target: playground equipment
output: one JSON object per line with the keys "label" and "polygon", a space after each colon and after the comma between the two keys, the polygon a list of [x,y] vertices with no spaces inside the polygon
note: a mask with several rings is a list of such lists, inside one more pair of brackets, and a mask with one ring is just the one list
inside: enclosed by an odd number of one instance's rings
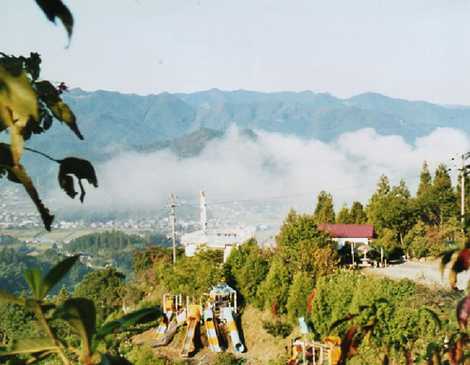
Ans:
{"label": "playground equipment", "polygon": [[234,316],[237,312],[237,292],[229,286],[225,284],[219,284],[210,291],[209,296],[211,302],[218,317],[221,326],[225,324],[225,326],[231,341],[232,347],[235,352],[243,352],[245,348],[241,341],[236,322]]}
{"label": "playground equipment", "polygon": [[182,305],[182,295],[176,295],[164,294],[162,302],[163,310],[164,314],[161,319],[159,325],[156,330],[157,334],[157,338],[149,344],[153,347],[165,346],[170,343],[178,329],[182,325],[183,325],[186,319],[186,309]]}
{"label": "playground equipment", "polygon": [[341,343],[341,339],[339,337],[333,336],[326,337],[322,342],[315,341],[308,338],[311,332],[303,317],[299,317],[299,323],[300,329],[303,336],[304,337],[295,339],[291,344],[291,355],[287,365],[337,365],[340,359],[341,351],[340,347]]}
{"label": "playground equipment", "polygon": [[234,352],[244,352],[245,348],[241,340],[238,330],[235,318],[237,313],[237,292],[226,284],[221,284],[212,288],[211,292],[204,295],[200,298],[186,297],[186,302],[184,307],[182,295],[176,295],[164,294],[162,304],[164,314],[156,330],[156,338],[148,344],[153,347],[164,346],[169,344],[180,327],[186,323],[187,327],[181,351],[181,356],[185,358],[192,356],[196,349],[196,345],[195,340],[198,333],[199,325],[202,318],[207,336],[209,350],[213,352],[220,352],[227,348],[229,343]]}
{"label": "playground equipment", "polygon": [[190,356],[194,353],[195,349],[194,338],[201,318],[202,306],[198,304],[189,304],[189,298],[187,298],[187,331],[184,339],[181,353],[182,357],[186,358]]}
{"label": "playground equipment", "polygon": [[213,312],[211,308],[207,307],[204,311],[204,321],[210,350],[213,352],[222,352],[219,342],[218,329],[217,324],[214,320]]}

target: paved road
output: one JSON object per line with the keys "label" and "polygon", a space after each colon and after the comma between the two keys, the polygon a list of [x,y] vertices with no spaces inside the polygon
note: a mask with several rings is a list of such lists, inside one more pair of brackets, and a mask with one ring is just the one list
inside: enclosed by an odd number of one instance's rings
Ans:
{"label": "paved road", "polygon": [[[423,284],[434,286],[434,285],[446,287],[449,287],[448,280],[448,270],[446,270],[442,278],[439,268],[439,260],[435,261],[421,262],[410,261],[402,264],[392,265],[385,268],[367,268],[366,271],[375,274],[398,279],[407,278]],[[459,289],[466,289],[468,280],[470,279],[470,272],[466,272],[459,275],[457,285]]]}

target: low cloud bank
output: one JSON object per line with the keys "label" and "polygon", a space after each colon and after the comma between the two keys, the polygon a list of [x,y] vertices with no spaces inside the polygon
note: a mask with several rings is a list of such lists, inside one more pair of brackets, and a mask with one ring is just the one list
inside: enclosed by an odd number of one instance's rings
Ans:
{"label": "low cloud bank", "polygon": [[[104,212],[155,210],[164,207],[171,192],[181,197],[197,198],[198,191],[205,190],[208,195],[208,203],[219,200],[255,200],[261,204],[265,200],[285,196],[287,203],[301,209],[313,209],[315,196],[321,190],[327,190],[333,194],[337,206],[356,200],[365,202],[374,190],[379,176],[385,173],[395,185],[402,177],[414,193],[416,188],[422,163],[425,159],[433,170],[441,161],[450,165],[450,158],[470,149],[470,138],[464,132],[454,129],[440,128],[428,135],[417,139],[413,144],[408,144],[401,136],[381,136],[372,129],[363,129],[341,135],[335,141],[328,143],[261,131],[257,131],[257,140],[248,139],[236,128],[231,128],[223,138],[209,142],[201,154],[192,158],[180,159],[168,150],[149,153],[126,152],[97,167],[100,189],[87,188],[87,196],[83,209]],[[49,195],[57,207],[69,209],[80,209],[80,202],[68,200],[61,191],[54,190]]]}

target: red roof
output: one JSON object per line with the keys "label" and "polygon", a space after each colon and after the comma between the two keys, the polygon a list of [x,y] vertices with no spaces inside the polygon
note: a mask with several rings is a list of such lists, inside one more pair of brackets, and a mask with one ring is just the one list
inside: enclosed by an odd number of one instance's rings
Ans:
{"label": "red roof", "polygon": [[333,238],[366,238],[370,239],[374,238],[374,228],[372,224],[319,224],[318,227],[319,230],[326,232]]}

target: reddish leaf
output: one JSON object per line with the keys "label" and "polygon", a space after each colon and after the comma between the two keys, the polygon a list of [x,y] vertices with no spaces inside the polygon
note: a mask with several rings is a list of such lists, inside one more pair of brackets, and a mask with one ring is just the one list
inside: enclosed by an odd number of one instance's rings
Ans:
{"label": "reddish leaf", "polygon": [[458,323],[461,329],[466,329],[470,315],[470,294],[458,302],[456,310],[457,318]]}

